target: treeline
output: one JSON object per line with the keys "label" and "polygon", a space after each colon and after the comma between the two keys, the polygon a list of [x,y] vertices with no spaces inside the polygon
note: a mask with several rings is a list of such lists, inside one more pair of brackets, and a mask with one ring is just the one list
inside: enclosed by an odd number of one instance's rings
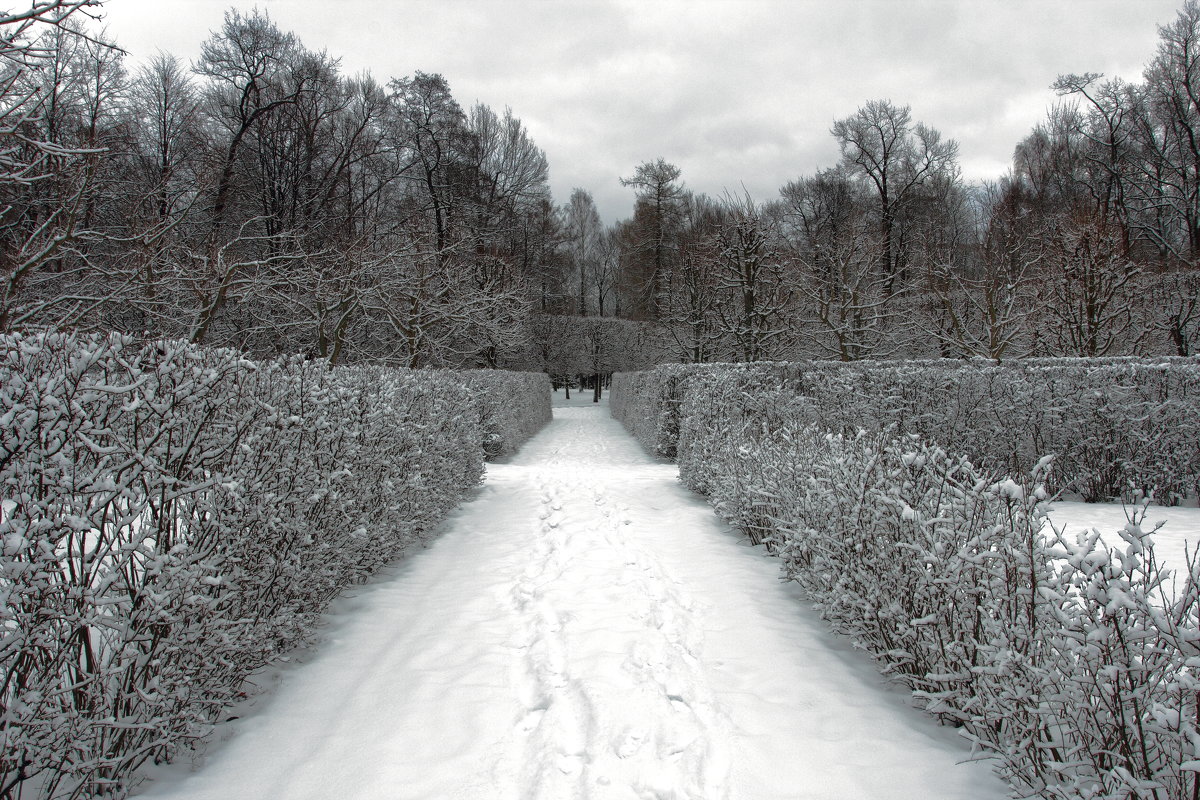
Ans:
{"label": "treeline", "polygon": [[[53,0],[1,17],[0,188],[1,332],[37,326],[110,330],[237,348],[257,356],[297,353],[334,363],[367,361],[408,366],[544,366],[534,339],[537,313],[575,311],[561,301],[566,253],[547,183],[547,159],[511,110],[460,106],[443,77],[422,72],[381,83],[369,75],[346,76],[330,53],[310,49],[260,11],[228,11],[193,65],[162,53],[138,68],[87,18],[99,9],[99,0]],[[568,358],[580,360],[582,340]]]}
{"label": "treeline", "polygon": [[962,179],[956,142],[915,119],[910,108],[887,100],[871,101],[830,127],[843,155],[836,166],[787,182],[769,203],[736,194],[715,198],[689,191],[679,168],[664,159],[648,160],[620,179],[635,198],[632,218],[606,226],[586,188],[577,188],[561,206],[549,193],[547,158],[512,111],[460,105],[443,76],[421,72],[385,81],[343,74],[336,57],[307,47],[261,12],[229,11],[192,65],[162,54],[136,68],[88,19],[102,0],[47,0],[0,18],[0,264],[0,332],[38,326],[108,330],[238,348],[259,358],[294,352],[333,363],[372,362],[405,366],[506,367],[560,374],[636,369],[656,362],[823,358],[1084,356],[1193,353],[1200,324],[1200,79],[1192,55],[1200,38],[1200,5],[1190,0],[1167,26],[1139,84],[1090,74],[1060,76],[1054,85],[1062,100],[1016,148],[1011,172],[991,183],[969,184]]}
{"label": "treeline", "polygon": [[[1011,171],[996,181],[970,185],[961,176],[956,142],[915,119],[910,108],[885,100],[869,102],[830,127],[842,155],[837,165],[786,183],[775,201],[760,203],[747,196],[708,197],[687,191],[677,167],[663,160],[643,164],[624,182],[638,190],[635,215],[615,229],[626,294],[621,311],[661,323],[670,336],[672,358],[692,362],[811,358],[964,357],[1084,356],[1194,353],[1200,322],[1200,280],[1195,269],[1200,249],[1200,75],[1194,57],[1200,38],[1200,5],[1189,0],[1172,23],[1160,29],[1160,43],[1138,84],[1094,74],[1060,76],[1052,86],[1062,99],[1015,149]],[[580,293],[608,273],[606,244],[601,237]],[[587,301],[598,310],[605,294],[591,289]]]}

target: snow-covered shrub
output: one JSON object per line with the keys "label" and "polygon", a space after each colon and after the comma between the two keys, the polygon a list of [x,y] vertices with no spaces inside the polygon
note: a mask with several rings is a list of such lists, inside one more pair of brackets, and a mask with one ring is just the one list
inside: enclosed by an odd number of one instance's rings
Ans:
{"label": "snow-covered shrub", "polygon": [[372,572],[432,529],[482,477],[482,436],[479,407],[454,374],[361,367],[331,369],[313,362],[249,362],[233,351],[202,349],[175,341],[142,346],[119,337],[48,334],[0,337],[0,683],[0,796],[51,797],[121,796],[134,769],[147,759],[163,760],[207,731],[250,672],[309,635],[314,618],[340,589]]}
{"label": "snow-covered shrub", "polygon": [[[844,426],[835,408],[813,399],[814,373],[729,368],[692,376],[682,407],[678,459],[683,483],[708,495],[718,513],[779,556],[785,573],[803,587],[825,619],[875,656],[884,671],[905,682],[927,710],[961,729],[996,760],[998,769],[1022,794],[1062,798],[1183,798],[1198,790],[1200,693],[1193,673],[1200,660],[1200,587],[1191,575],[1167,592],[1148,534],[1135,521],[1106,544],[1093,534],[1074,540],[1047,531],[1044,514],[1050,459],[1039,460],[1024,477],[999,466],[983,467],[903,429],[919,411],[914,404],[894,403],[895,416],[873,410],[869,429]],[[847,390],[867,373],[831,371]],[[937,400],[948,403],[956,385],[947,381]]]}
{"label": "snow-covered shrub", "polygon": [[696,365],[666,364],[643,371],[613,373],[610,391],[610,412],[639,442],[646,451],[654,455],[673,459],[676,455],[680,423],[679,408],[688,392],[688,381],[693,377],[715,371],[723,374],[732,368],[748,367],[752,365]]}
{"label": "snow-covered shrub", "polygon": [[610,411],[614,418],[621,422],[648,452],[655,455],[673,458],[678,437],[678,405],[681,400],[680,380],[690,369],[679,365],[664,365],[650,370],[613,373],[610,389]]}
{"label": "snow-covered shrub", "polygon": [[1052,488],[1074,491],[1091,500],[1152,495],[1162,502],[1176,502],[1196,485],[1200,467],[1200,438],[1196,429],[1200,408],[1200,363],[1193,359],[1146,360],[1122,359],[1053,359],[1020,361],[1002,365],[985,362],[892,362],[798,365],[806,372],[810,396],[833,414],[842,408],[846,422],[875,430],[888,423],[970,457],[973,461],[1024,475],[1047,453],[1055,456],[1055,472],[1047,478]]}
{"label": "snow-covered shrub", "polygon": [[545,373],[517,372],[494,370],[468,370],[454,373],[467,387],[480,405],[483,417],[485,455],[491,460],[511,453],[551,420],[551,387],[549,378]]}
{"label": "snow-covered shrub", "polygon": [[1003,759],[1001,771],[1018,786],[1045,797],[1100,798],[1185,798],[1200,794],[1200,687],[1195,678],[1200,639],[1197,611],[1200,595],[1195,567],[1176,587],[1153,557],[1151,531],[1142,529],[1140,513],[1106,543],[1095,530],[1069,538],[1058,532],[1039,556],[1042,581],[1033,585],[1029,623],[996,630],[981,649],[982,663],[973,687],[975,708],[987,710],[986,719],[969,721],[967,733]]}
{"label": "snow-covered shrub", "polygon": [[777,390],[809,397],[808,416],[827,430],[845,432],[895,430],[916,435],[981,464],[1017,475],[1027,475],[1044,455],[1055,455],[1055,470],[1046,478],[1051,489],[1073,491],[1090,500],[1151,497],[1162,503],[1176,503],[1200,487],[1200,360],[1184,358],[1147,360],[1123,359],[1034,359],[1007,363],[948,361],[884,362],[813,362],[688,366],[676,365],[624,376],[614,386],[613,411],[652,453],[672,454],[677,446],[679,405],[685,396],[709,390],[700,386],[705,381],[751,380],[750,389]]}

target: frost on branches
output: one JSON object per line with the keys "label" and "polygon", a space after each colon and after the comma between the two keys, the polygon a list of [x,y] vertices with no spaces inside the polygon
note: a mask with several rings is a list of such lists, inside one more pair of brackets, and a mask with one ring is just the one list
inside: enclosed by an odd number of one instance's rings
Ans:
{"label": "frost on branches", "polygon": [[[482,479],[485,418],[502,414],[451,372],[329,367],[317,361],[251,362],[232,350],[209,350],[175,341],[138,345],[127,338],[47,334],[0,337],[0,658],[0,796],[54,798],[124,795],[133,769],[147,760],[163,760],[204,734],[241,690],[245,676],[307,637],[318,614],[345,585],[363,579],[430,531]],[[532,391],[545,376],[512,376],[515,384]],[[537,419],[503,431],[510,438],[537,428]],[[515,395],[496,378],[496,402]]]}
{"label": "frost on branches", "polygon": [[768,388],[807,397],[806,418],[830,431],[883,430],[890,426],[966,456],[976,464],[1018,475],[1028,474],[1045,454],[1055,455],[1054,469],[1045,477],[1050,490],[1074,492],[1090,502],[1119,497],[1132,503],[1148,497],[1169,506],[1200,490],[1200,361],[1194,358],[1139,359],[1135,358],[1084,359],[1046,358],[998,364],[986,361],[894,361],[759,363],[693,366],[672,365],[614,377],[613,412],[647,448],[661,455],[674,455],[680,431],[679,410],[686,397],[701,404],[706,384],[696,382],[711,375],[742,385],[751,404]]}
{"label": "frost on branches", "polygon": [[[1021,795],[1057,798],[1184,798],[1200,792],[1200,562],[1174,576],[1155,560],[1152,536],[1135,513],[1124,529],[1103,539],[1094,531],[1070,537],[1048,526],[1044,510],[1055,460],[1038,458],[1023,475],[996,461],[985,467],[904,429],[907,413],[919,413],[917,403],[873,406],[872,378],[896,395],[920,396],[920,367],[895,367],[914,381],[906,386],[885,371],[802,371],[799,366],[760,364],[621,376],[614,384],[614,406],[633,419],[640,415],[677,420],[678,458],[682,482],[709,497],[717,512],[780,558],[787,577],[798,582],[832,626],[872,653],[884,671],[905,683],[928,712],[962,729]],[[865,391],[840,395],[871,428],[849,426],[846,411],[826,403],[817,374],[845,390],[845,380],[858,381]],[[938,406],[926,399],[928,419],[941,412],[951,432],[968,428],[954,417],[968,406],[961,402]],[[1060,425],[1086,403],[1069,395],[1055,409]],[[671,381],[678,391],[672,408],[656,408]],[[976,393],[974,412],[982,417],[997,409]],[[1141,401],[1162,404],[1170,395],[1140,391]],[[1146,420],[1117,418],[1110,424],[1138,429]],[[1085,379],[1067,374],[1059,386],[1086,385]],[[1119,364],[1108,378],[1137,372]],[[1113,409],[1134,395],[1116,391]],[[1010,420],[1020,441],[1022,418]],[[1007,386],[1020,397],[1020,381]],[[1050,371],[1069,365],[1041,364]]]}

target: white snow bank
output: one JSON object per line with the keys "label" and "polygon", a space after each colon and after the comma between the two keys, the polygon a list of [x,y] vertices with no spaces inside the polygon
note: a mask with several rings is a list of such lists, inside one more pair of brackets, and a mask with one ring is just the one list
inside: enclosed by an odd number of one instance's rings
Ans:
{"label": "white snow bank", "polygon": [[[1180,507],[1167,507],[1151,505],[1142,524],[1143,529],[1150,530],[1160,522],[1164,525],[1153,537],[1155,554],[1158,561],[1175,571],[1177,578],[1182,579],[1187,569],[1185,550],[1193,552],[1200,542],[1200,508],[1192,506]],[[1096,529],[1107,542],[1120,544],[1117,534],[1127,523],[1127,508],[1118,503],[1088,503],[1073,501],[1057,501],[1051,504],[1049,511],[1051,520],[1056,527],[1064,528],[1069,532]]]}

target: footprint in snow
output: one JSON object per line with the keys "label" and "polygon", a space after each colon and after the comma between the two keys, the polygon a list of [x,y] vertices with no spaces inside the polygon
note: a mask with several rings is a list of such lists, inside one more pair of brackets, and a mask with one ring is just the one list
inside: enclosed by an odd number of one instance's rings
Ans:
{"label": "footprint in snow", "polygon": [[647,739],[647,731],[640,729],[630,729],[623,735],[614,748],[615,753],[622,759],[630,758],[641,750]]}

